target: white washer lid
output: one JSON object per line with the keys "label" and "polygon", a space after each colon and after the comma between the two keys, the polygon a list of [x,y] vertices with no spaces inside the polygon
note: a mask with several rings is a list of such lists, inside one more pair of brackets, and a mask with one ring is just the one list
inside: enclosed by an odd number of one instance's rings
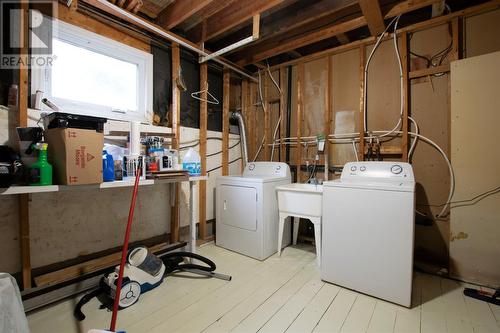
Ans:
{"label": "white washer lid", "polygon": [[324,188],[348,188],[353,189],[376,190],[392,191],[403,192],[415,192],[415,182],[410,181],[392,182],[378,182],[366,180],[364,181],[350,181],[334,180],[332,181],[328,181],[323,183]]}

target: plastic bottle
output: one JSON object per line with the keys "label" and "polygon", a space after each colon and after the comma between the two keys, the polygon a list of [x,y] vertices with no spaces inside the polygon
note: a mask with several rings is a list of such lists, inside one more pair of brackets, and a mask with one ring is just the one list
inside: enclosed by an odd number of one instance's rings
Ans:
{"label": "plastic bottle", "polygon": [[200,176],[201,174],[201,159],[199,154],[192,148],[190,148],[183,158],[183,162],[182,165],[184,170],[188,170],[190,176]]}
{"label": "plastic bottle", "polygon": [[47,185],[52,185],[52,165],[48,163],[47,157],[47,153],[48,143],[38,143],[34,145],[35,149],[39,151],[38,161],[30,165],[29,170],[29,184],[42,186]]}
{"label": "plastic bottle", "polygon": [[114,181],[115,179],[115,173],[114,160],[112,155],[110,154],[105,150],[103,150],[102,158],[103,168],[103,181],[105,182]]}

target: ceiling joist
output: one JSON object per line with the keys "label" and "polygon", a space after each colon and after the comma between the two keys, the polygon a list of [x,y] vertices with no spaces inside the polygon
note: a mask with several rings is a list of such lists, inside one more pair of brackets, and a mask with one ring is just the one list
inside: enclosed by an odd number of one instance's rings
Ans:
{"label": "ceiling joist", "polygon": [[[247,21],[249,22],[255,14],[259,14],[281,4],[287,0],[240,0],[235,2],[230,6],[224,8],[212,16],[206,18],[206,23],[205,40],[209,40],[224,33],[237,26]],[[189,34],[190,39],[197,43],[201,42],[201,26],[196,26]]]}
{"label": "ceiling joist", "polygon": [[184,0],[180,1],[176,1],[168,6],[160,12],[157,18],[158,20],[158,24],[164,28],[164,29],[169,30],[180,24],[192,16],[199,12],[205,8],[213,2],[213,0]]}
{"label": "ceiling joist", "polygon": [[363,14],[367,22],[370,32],[372,36],[377,36],[385,30],[385,26],[384,21],[381,10],[378,0],[359,0],[359,4],[361,8]]}

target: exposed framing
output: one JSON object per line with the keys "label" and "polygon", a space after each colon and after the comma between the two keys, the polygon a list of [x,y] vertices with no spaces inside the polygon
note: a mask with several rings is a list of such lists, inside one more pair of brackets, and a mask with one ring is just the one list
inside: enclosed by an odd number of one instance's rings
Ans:
{"label": "exposed framing", "polygon": [[[178,43],[172,43],[171,49],[172,59],[172,102],[171,107],[172,125],[172,129],[174,136],[172,140],[172,148],[178,150],[180,142],[180,91],[177,85],[179,75],[180,63],[180,51]],[[174,206],[172,207],[171,220],[170,239],[171,243],[176,243],[179,239],[180,217],[180,188],[178,184],[173,184],[174,190]]]}

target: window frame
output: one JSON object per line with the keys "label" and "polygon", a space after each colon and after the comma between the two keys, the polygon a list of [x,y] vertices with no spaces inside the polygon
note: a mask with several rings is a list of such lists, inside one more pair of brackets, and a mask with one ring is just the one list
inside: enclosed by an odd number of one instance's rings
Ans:
{"label": "window frame", "polygon": [[116,120],[152,122],[153,114],[153,55],[146,52],[108,38],[68,23],[58,20],[55,26],[53,37],[62,41],[106,56],[137,65],[138,72],[137,79],[137,100],[138,110],[117,110],[112,107],[53,97],[51,90],[52,71],[50,67],[32,68],[31,73],[31,92],[33,96],[37,90],[43,91],[45,97],[52,101],[64,112],[103,117]]}

